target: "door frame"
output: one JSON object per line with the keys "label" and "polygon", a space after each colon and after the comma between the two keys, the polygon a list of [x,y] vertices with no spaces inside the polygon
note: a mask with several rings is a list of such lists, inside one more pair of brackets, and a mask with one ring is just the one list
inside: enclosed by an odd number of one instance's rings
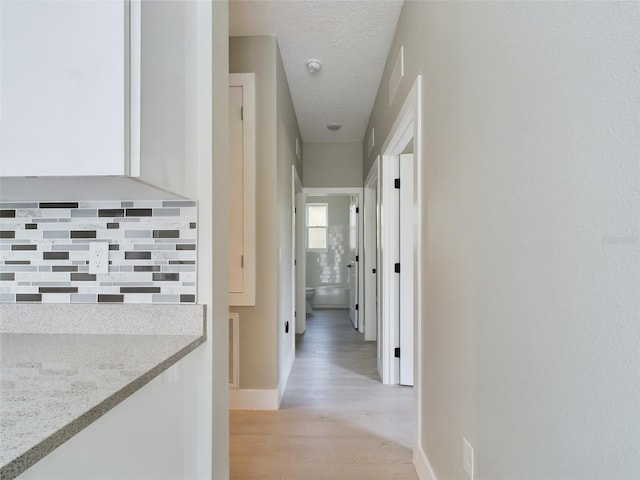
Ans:
{"label": "door frame", "polygon": [[[303,207],[303,213],[304,217],[302,223],[296,228],[302,228],[304,233],[304,245],[306,245],[306,231],[305,227],[306,213],[306,197],[311,196],[354,195],[358,197],[358,202],[359,208],[362,208],[363,202],[363,187],[305,187],[303,190],[305,201]],[[358,287],[359,319],[365,318],[364,305],[362,301],[364,297],[364,288],[362,280],[364,271],[364,261],[362,261],[363,247],[363,215],[361,210],[358,219],[358,253],[359,257],[358,266]],[[303,262],[300,275],[296,276],[296,285],[304,292],[306,280],[306,262]],[[365,326],[365,321],[359,322],[359,331],[363,333]],[[306,319],[304,324],[306,325]]]}
{"label": "door frame", "polygon": [[[294,199],[294,210],[295,222],[293,226],[294,230],[293,234],[295,241],[294,266],[294,285],[295,297],[294,306],[295,334],[303,334],[306,329],[306,317],[305,278],[306,261],[305,216],[305,200],[304,189],[296,168],[293,165],[292,168],[295,172],[293,195]],[[298,281],[302,278],[302,282]]]}
{"label": "door frame", "polygon": [[[304,264],[304,259],[300,258],[304,253],[304,238],[300,239],[300,231],[297,227],[299,222],[304,220],[304,214],[299,210],[303,210],[299,204],[303,198],[303,185],[295,165],[292,165],[292,236],[292,280],[292,308],[291,317],[293,325],[290,325],[290,329],[293,329],[295,333],[303,333],[306,326],[306,322],[302,326],[302,331],[298,332],[299,326],[298,317],[304,318],[303,313],[297,314],[305,310],[305,301],[304,286],[300,287],[299,283],[296,281],[298,272],[301,268],[301,263]],[[295,356],[295,335],[291,335],[292,339],[294,356]]]}
{"label": "door frame", "polygon": [[[422,346],[422,321],[425,302],[422,295],[423,273],[423,194],[422,188],[423,178],[422,138],[422,76],[418,75],[405,99],[381,148],[381,156],[383,165],[391,157],[400,155],[408,143],[413,139],[414,154],[413,169],[413,203],[415,218],[412,237],[414,250],[413,291],[414,339],[413,337],[414,353],[413,419],[414,431],[414,461],[421,449],[422,425],[422,361],[423,357]],[[389,351],[382,357],[387,363],[391,363],[393,352]],[[392,275],[388,272],[382,275]]]}
{"label": "door frame", "polygon": [[[364,332],[366,341],[376,341],[378,337],[380,308],[379,301],[380,294],[378,282],[378,272],[377,268],[379,255],[379,211],[378,206],[379,190],[379,156],[377,156],[365,180],[364,185],[363,223],[364,233],[363,245],[364,269],[364,307],[363,318],[365,323]],[[379,364],[382,356],[378,354]],[[377,273],[372,273],[375,268]],[[382,367],[378,365],[378,371]]]}

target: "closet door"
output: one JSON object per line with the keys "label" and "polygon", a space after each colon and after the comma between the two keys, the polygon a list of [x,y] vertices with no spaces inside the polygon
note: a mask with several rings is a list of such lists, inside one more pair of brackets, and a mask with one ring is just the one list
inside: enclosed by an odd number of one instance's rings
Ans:
{"label": "closet door", "polygon": [[254,73],[249,74],[230,74],[229,85],[229,202],[230,208],[229,231],[229,306],[255,306],[255,86]]}

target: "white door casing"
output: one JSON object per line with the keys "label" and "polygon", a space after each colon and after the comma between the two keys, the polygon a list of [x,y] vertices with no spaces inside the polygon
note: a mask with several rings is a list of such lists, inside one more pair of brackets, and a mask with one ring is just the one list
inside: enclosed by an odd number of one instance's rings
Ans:
{"label": "white door casing", "polygon": [[350,200],[349,213],[349,262],[347,266],[348,270],[349,302],[349,315],[355,329],[359,329],[359,317],[358,313],[359,308],[358,304],[359,300],[358,291],[358,265],[359,261],[358,252],[358,228],[359,206],[357,196],[352,195]]}
{"label": "white door casing", "polygon": [[[366,341],[373,341],[377,340],[378,322],[378,279],[377,267],[378,245],[377,237],[378,231],[378,202],[377,198],[379,158],[376,158],[365,181],[363,213],[364,237],[364,248],[362,258],[364,265],[364,299],[360,299],[367,316],[364,320],[364,333]],[[379,364],[381,359],[378,354]]]}
{"label": "white door casing", "polygon": [[[304,333],[306,329],[306,312],[305,279],[306,252],[305,245],[305,202],[302,184],[296,170],[295,177],[295,223],[294,227],[295,233],[295,274],[294,278],[296,299],[295,302],[295,333],[300,334]],[[291,168],[295,169],[295,166]]]}
{"label": "white door casing", "polygon": [[[381,332],[383,353],[381,377],[384,383],[413,385],[417,363],[415,356],[416,335],[419,331],[418,315],[421,310],[419,291],[420,268],[412,268],[420,259],[421,218],[420,213],[420,182],[415,178],[419,173],[419,100],[420,77],[417,78],[382,148],[381,183],[381,230],[382,322]],[[400,182],[400,189],[395,188],[395,179],[400,177],[400,155],[412,141],[416,150],[412,157],[405,157],[402,170],[409,177]],[[403,186],[406,193],[402,196],[403,210],[406,214],[401,223],[399,211]],[[395,273],[396,262],[400,264],[400,273],[404,268],[406,275]],[[401,321],[406,326],[403,330],[400,326]],[[400,358],[395,357],[399,347]],[[401,378],[401,370],[406,374]],[[400,289],[400,280],[404,283]]]}
{"label": "white door casing", "polygon": [[413,237],[415,214],[413,199],[413,154],[400,154],[399,159],[399,176],[400,180],[399,197],[399,204],[400,208],[399,215],[399,260],[401,267],[399,277],[400,288],[399,293],[399,333],[398,344],[400,348],[399,369],[399,384],[409,386],[414,385],[413,370],[414,351],[413,344],[414,300],[413,302],[414,252]]}
{"label": "white door casing", "polygon": [[[425,299],[422,293],[422,273],[423,263],[422,254],[424,247],[422,228],[423,218],[423,195],[422,188],[423,176],[422,139],[422,77],[418,74],[381,148],[382,164],[388,155],[399,155],[412,140],[413,142],[413,200],[415,220],[412,235],[414,251],[414,257],[413,261],[415,266],[413,282],[414,326],[414,356],[413,423],[416,427],[414,431],[414,461],[416,465],[420,464],[420,459],[424,457],[423,446],[421,442],[422,434],[422,400],[423,394],[421,385],[422,345],[422,319]],[[391,353],[387,350],[383,356],[383,362],[389,363]],[[386,328],[385,324],[386,319],[382,318],[382,331]]]}

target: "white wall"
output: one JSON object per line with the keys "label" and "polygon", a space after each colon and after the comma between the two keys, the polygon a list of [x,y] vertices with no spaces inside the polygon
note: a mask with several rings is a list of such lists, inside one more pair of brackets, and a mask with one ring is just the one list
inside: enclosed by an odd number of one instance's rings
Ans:
{"label": "white wall", "polygon": [[197,302],[207,306],[207,327],[208,341],[198,349],[198,392],[194,407],[198,413],[198,478],[227,479],[229,470],[228,415],[228,292],[227,284],[228,230],[227,150],[228,137],[228,6],[226,2],[147,1],[143,3],[142,15],[141,128],[141,178],[149,183],[197,200],[199,204],[198,233],[198,289]]}
{"label": "white wall", "polygon": [[193,141],[197,136],[198,55],[197,44],[197,31],[190,31],[187,27],[197,25],[198,2],[183,2],[179,0],[142,1],[141,42],[141,87],[140,176],[150,183],[162,186],[171,191],[185,195],[197,191],[198,177],[192,173],[197,170],[197,142]]}
{"label": "white wall", "polygon": [[44,175],[123,175],[125,166],[125,41],[124,2],[102,0],[87,2],[63,0],[55,1],[21,1],[9,0],[0,2],[0,117],[0,176]]}
{"label": "white wall", "polygon": [[303,162],[304,167],[303,176],[303,187],[361,187],[363,183],[362,152],[362,144],[357,143],[305,143]]}
{"label": "white wall", "polygon": [[[423,352],[420,444],[439,479],[467,479],[462,467],[462,436],[475,447],[476,479],[631,479],[640,478],[640,349],[640,76],[640,5],[636,2],[405,2],[390,55],[391,61],[404,44],[406,73],[394,104],[389,108],[387,86],[392,62],[388,62],[370,122],[378,138],[385,138],[403,99],[418,74],[423,74],[423,260],[423,337],[418,339]],[[366,173],[380,146],[364,161]]]}

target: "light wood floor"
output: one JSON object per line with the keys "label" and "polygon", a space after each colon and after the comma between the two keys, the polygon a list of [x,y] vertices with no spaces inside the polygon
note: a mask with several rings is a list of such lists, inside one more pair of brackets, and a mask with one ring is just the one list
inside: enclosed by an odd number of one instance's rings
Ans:
{"label": "light wood floor", "polygon": [[363,338],[351,325],[347,310],[317,310],[314,315],[307,317],[307,332],[296,339],[296,358],[280,411],[256,411],[232,410],[230,414],[231,447],[231,479],[310,479],[418,479],[412,464],[412,388],[382,385],[376,372],[376,342],[365,342]]}

